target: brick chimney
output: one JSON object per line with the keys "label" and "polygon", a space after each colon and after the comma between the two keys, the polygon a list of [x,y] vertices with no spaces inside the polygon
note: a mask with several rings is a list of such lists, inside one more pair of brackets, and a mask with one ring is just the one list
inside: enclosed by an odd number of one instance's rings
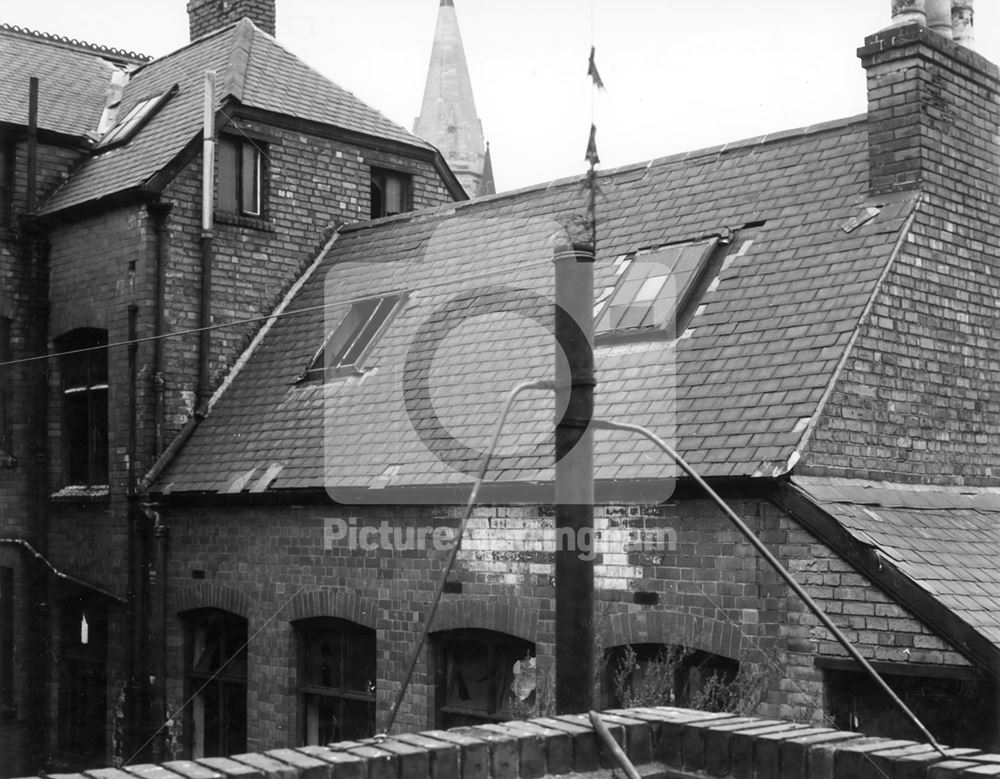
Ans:
{"label": "brick chimney", "polygon": [[190,37],[192,41],[238,21],[246,16],[262,30],[273,36],[275,35],[276,23],[275,0],[189,0],[187,7],[189,17]]}
{"label": "brick chimney", "polygon": [[[892,0],[894,25],[868,37],[858,54],[867,73],[870,174],[870,191],[874,195],[935,185],[980,195],[996,192],[1000,175],[996,134],[1000,119],[1000,72],[997,67],[963,44],[971,40],[972,0]],[[932,23],[944,32],[945,11],[950,10],[953,24],[948,34],[942,34],[924,25]]]}

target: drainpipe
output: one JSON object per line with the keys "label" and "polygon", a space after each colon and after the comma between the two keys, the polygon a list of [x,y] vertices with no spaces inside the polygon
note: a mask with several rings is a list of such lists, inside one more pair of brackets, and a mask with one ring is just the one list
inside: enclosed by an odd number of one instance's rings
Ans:
{"label": "drainpipe", "polygon": [[163,356],[162,337],[165,331],[164,311],[165,277],[168,232],[167,227],[167,220],[172,209],[172,203],[158,201],[149,205],[147,209],[151,217],[155,240],[154,317],[152,383],[154,404],[153,461],[162,453],[163,447],[165,420],[165,379],[163,369]]}
{"label": "drainpipe", "polygon": [[593,512],[594,505],[592,420],[594,399],[593,314],[594,249],[592,244],[574,244],[572,248],[556,247],[555,266],[556,410],[564,409],[562,417],[556,420],[555,443],[555,528],[556,532],[555,577],[556,581],[555,636],[556,709],[558,714],[582,713],[592,709],[594,673],[593,604],[594,599]]}
{"label": "drainpipe", "polygon": [[215,153],[214,120],[215,71],[205,71],[203,126],[203,162],[201,248],[201,289],[199,327],[199,364],[198,369],[196,417],[203,418],[207,413],[211,395],[209,375],[211,336],[208,329],[211,323],[211,287],[214,189]]}
{"label": "drainpipe", "polygon": [[138,306],[130,302],[128,309],[128,403],[129,412],[127,454],[128,460],[127,506],[128,516],[127,562],[128,578],[128,619],[130,627],[130,641],[128,653],[129,689],[126,711],[127,720],[125,737],[129,753],[142,741],[144,707],[141,703],[144,683],[145,591],[145,578],[143,574],[144,548],[144,535],[138,506],[137,473],[138,444],[137,440],[138,410],[137,324]]}
{"label": "drainpipe", "polygon": [[[49,289],[48,244],[41,225],[35,215],[37,196],[37,178],[39,81],[32,76],[29,83],[28,137],[27,144],[26,216],[23,225],[28,276],[31,286],[31,339],[29,351],[36,355],[46,355],[48,348]],[[28,686],[28,716],[29,740],[36,751],[34,758],[40,766],[48,753],[52,737],[48,714],[49,704],[48,694],[50,678],[50,581],[40,565],[28,570],[29,596],[32,612],[26,654],[30,678],[36,681]],[[47,555],[49,494],[48,421],[49,381],[47,360],[38,360],[35,369],[31,429],[35,431],[31,479],[33,495],[29,537],[34,549],[43,557]]]}
{"label": "drainpipe", "polygon": [[152,601],[152,654],[153,666],[150,715],[151,729],[155,729],[152,741],[152,759],[154,763],[160,763],[167,759],[166,746],[167,731],[164,726],[167,718],[166,694],[167,672],[167,592],[168,528],[154,504],[142,504],[140,508],[145,517],[153,523],[154,551],[154,563],[150,578],[155,592]]}

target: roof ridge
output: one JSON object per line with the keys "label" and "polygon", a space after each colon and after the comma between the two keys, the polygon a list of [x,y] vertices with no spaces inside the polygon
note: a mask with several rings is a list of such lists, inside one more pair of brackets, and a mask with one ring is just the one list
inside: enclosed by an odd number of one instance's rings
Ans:
{"label": "roof ridge", "polygon": [[6,23],[0,23],[0,31],[8,32],[85,52],[111,56],[143,63],[153,60],[152,56],[124,49],[97,44],[42,31],[35,30]]}
{"label": "roof ridge", "polygon": [[[844,128],[867,121],[867,114],[861,114],[836,120],[755,136],[710,147],[686,151],[598,171],[598,177],[602,178],[679,162],[689,162],[714,155],[720,156],[727,153],[734,153],[756,147]],[[392,222],[432,218],[435,213],[442,212],[445,216],[456,208],[468,208],[485,203],[489,203],[577,183],[585,182],[588,174],[584,173],[563,177],[493,194],[445,204],[428,209],[403,213],[390,218],[372,221],[366,220],[346,226],[345,231],[359,230],[371,226],[380,226]]]}
{"label": "roof ridge", "polygon": [[223,87],[224,93],[232,96],[241,102],[243,99],[253,44],[255,25],[249,18],[245,17],[236,23],[236,34],[227,64],[227,73]]}

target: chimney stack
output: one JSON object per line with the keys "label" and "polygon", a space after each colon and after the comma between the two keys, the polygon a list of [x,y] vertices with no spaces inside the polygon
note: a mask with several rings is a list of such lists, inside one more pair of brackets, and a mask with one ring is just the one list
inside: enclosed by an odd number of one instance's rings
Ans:
{"label": "chimney stack", "polygon": [[[942,191],[989,192],[992,198],[999,194],[1000,175],[996,128],[1000,123],[1000,70],[965,44],[971,37],[972,0],[893,0],[893,25],[867,38],[858,53],[868,77],[869,184],[871,196],[916,189]],[[951,11],[957,23],[950,35],[937,33],[930,27],[943,30],[943,10]]]}
{"label": "chimney stack", "polygon": [[193,41],[247,17],[259,28],[274,37],[276,28],[276,19],[275,0],[189,0],[187,7],[189,16],[190,38]]}

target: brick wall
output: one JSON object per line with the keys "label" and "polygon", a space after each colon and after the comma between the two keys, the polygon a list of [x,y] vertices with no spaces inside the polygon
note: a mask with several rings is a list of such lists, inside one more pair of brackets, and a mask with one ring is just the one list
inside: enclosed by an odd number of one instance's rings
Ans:
{"label": "brick wall", "polygon": [[[175,760],[158,766],[145,764],[62,775],[67,779],[256,779],[280,776],[289,779],[539,779],[545,776],[580,775],[602,776],[623,771],[606,746],[600,741],[587,715],[567,715],[486,726],[397,735],[370,743],[348,742],[297,749],[280,749],[193,761]],[[609,732],[642,776],[672,779],[701,776],[780,777],[791,779],[854,779],[863,776],[908,777],[926,776],[941,779],[994,775],[1000,756],[961,749],[934,750],[932,746],[911,741],[870,738],[854,733],[777,721],[660,707],[610,711],[600,715]]]}
{"label": "brick wall", "polygon": [[[457,527],[457,508],[219,507],[174,507],[163,512],[170,529],[169,700],[171,712],[185,699],[183,611],[203,607],[224,608],[248,619],[249,647],[249,748],[264,749],[299,745],[293,621],[320,615],[345,619],[376,629],[378,654],[378,709],[382,717],[395,696],[445,555],[427,542],[424,549],[413,549],[413,538],[431,539],[427,532],[407,534],[410,528]],[[743,543],[710,502],[684,499],[656,508],[600,506],[597,515],[597,641],[604,648],[629,643],[681,644],[761,666],[771,676],[760,714],[817,723],[824,721],[823,673],[813,665],[817,657],[844,655],[785,586]],[[552,673],[554,644],[553,519],[549,507],[497,507],[477,508],[453,576],[462,592],[445,594],[433,629],[482,628],[508,633],[535,643],[540,674]],[[961,668],[967,662],[769,502],[736,496],[732,502],[868,658],[898,663],[928,663]],[[425,651],[398,720],[401,727],[414,730],[434,725],[432,657]],[[386,527],[400,533],[407,550],[359,550],[328,530],[332,518],[360,527]],[[634,601],[638,591],[655,596],[653,605],[639,606]]]}

